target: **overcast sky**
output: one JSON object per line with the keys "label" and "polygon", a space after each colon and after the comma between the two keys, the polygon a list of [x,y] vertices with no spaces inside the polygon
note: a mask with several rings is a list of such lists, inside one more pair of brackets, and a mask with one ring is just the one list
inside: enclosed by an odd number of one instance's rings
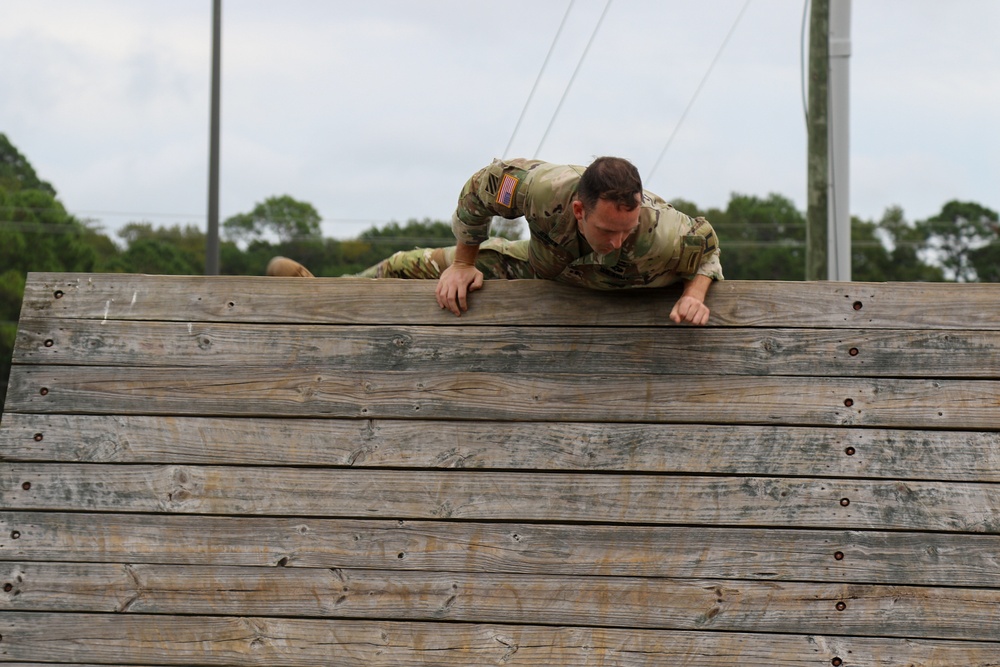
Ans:
{"label": "overcast sky", "polygon": [[[685,198],[703,207],[725,207],[732,192],[762,196],[778,192],[806,210],[806,144],[801,65],[802,0],[615,0],[591,0],[551,0],[363,0],[223,0],[221,218],[249,210],[269,196],[287,194],[315,205],[323,218],[324,235],[348,239],[374,224],[418,218],[449,219],[461,186],[471,173],[503,154],[523,113],[523,119],[507,155],[583,165],[601,154],[626,156],[640,168],[647,188],[668,199]],[[72,213],[98,221],[109,234],[128,221],[146,220],[158,225],[205,224],[207,210],[212,0],[0,0],[0,130],[27,157]],[[875,220],[891,205],[902,206],[909,220],[929,217],[950,199],[970,200],[1000,210],[1000,0],[853,0],[850,70],[851,213]],[[532,99],[527,101],[551,46],[553,53]]]}

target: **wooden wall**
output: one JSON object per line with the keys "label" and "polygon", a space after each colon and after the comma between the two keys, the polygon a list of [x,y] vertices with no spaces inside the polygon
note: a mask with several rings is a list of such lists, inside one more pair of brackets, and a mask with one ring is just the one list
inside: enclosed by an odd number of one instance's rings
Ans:
{"label": "wooden wall", "polygon": [[0,661],[14,664],[456,666],[802,665],[983,667],[1000,663],[1000,285],[738,282],[718,283],[710,294],[710,327],[673,327],[666,318],[677,291],[589,292],[540,281],[489,282],[461,319],[436,308],[431,281],[32,274],[26,291],[0,443]]}

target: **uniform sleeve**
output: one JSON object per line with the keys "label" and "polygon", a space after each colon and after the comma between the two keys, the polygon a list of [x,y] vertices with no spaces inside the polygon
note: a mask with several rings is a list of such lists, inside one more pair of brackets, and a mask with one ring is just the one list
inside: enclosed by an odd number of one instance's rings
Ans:
{"label": "uniform sleeve", "polygon": [[466,183],[461,192],[456,210],[452,218],[452,228],[458,244],[479,245],[488,238],[490,222],[494,216],[515,219],[524,215],[525,182],[529,170],[542,162],[520,159],[507,161],[495,160],[492,164],[476,172]]}
{"label": "uniform sleeve", "polygon": [[[691,228],[682,239],[682,250],[679,271],[686,280],[698,275],[703,275],[715,280],[724,280],[720,258],[721,254],[718,239],[713,228],[707,219],[703,217],[691,218]],[[685,268],[685,256],[691,256],[695,264]],[[696,255],[686,254],[689,248]]]}

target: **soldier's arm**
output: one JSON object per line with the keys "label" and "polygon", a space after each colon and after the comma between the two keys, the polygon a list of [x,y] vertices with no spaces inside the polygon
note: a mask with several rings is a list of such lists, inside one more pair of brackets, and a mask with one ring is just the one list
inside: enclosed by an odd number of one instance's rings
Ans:
{"label": "soldier's arm", "polygon": [[525,194],[524,189],[525,181],[529,171],[543,162],[535,160],[514,159],[507,161],[496,160],[488,166],[476,172],[464,185],[452,220],[452,227],[458,245],[479,245],[488,238],[490,222],[494,216],[515,219],[524,215]]}
{"label": "soldier's arm", "polygon": [[686,281],[682,295],[675,304],[670,314],[670,319],[676,323],[686,322],[695,325],[703,325],[707,323],[711,311],[704,302],[708,291],[713,281],[710,277],[703,275],[696,275],[691,279]]}
{"label": "soldier's arm", "polygon": [[441,274],[436,289],[436,298],[439,306],[443,309],[448,309],[457,316],[468,309],[468,294],[481,288],[483,284],[483,273],[476,268],[475,264],[479,248],[478,244],[472,245],[466,245],[459,243],[456,247],[455,259]]}
{"label": "soldier's arm", "polygon": [[511,219],[519,218],[524,213],[523,208],[525,197],[522,191],[527,172],[541,161],[517,160],[505,161],[496,160],[488,166],[476,172],[464,185],[452,221],[452,228],[456,238],[456,257],[454,263],[441,274],[436,291],[436,298],[440,307],[449,310],[459,317],[468,307],[468,293],[482,287],[483,275],[475,266],[479,245],[488,238],[490,222],[495,215]]}
{"label": "soldier's arm", "polygon": [[709,319],[710,311],[704,302],[713,281],[723,279],[719,243],[711,224],[703,216],[691,220],[688,232],[682,239],[682,252],[680,264],[683,268],[689,259],[690,263],[687,269],[682,271],[688,274],[683,276],[685,285],[682,295],[675,304],[670,314],[670,319],[676,323],[685,322],[696,325],[705,325]]}

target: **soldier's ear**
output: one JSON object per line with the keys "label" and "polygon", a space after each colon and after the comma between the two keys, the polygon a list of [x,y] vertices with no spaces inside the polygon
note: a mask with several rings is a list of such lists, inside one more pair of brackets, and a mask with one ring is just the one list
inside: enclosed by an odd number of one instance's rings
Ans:
{"label": "soldier's ear", "polygon": [[573,200],[572,204],[571,204],[574,215],[578,222],[582,221],[584,213],[584,206],[582,201],[578,200]]}

